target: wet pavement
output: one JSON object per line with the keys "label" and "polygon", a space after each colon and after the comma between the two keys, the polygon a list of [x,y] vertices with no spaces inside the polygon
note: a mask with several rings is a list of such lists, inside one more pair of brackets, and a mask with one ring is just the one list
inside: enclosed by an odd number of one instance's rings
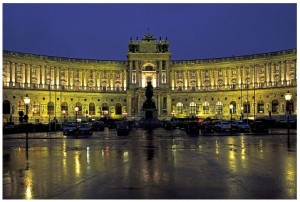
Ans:
{"label": "wet pavement", "polygon": [[188,136],[184,131],[177,129],[169,132],[161,127],[152,131],[137,129],[130,132],[129,136],[117,136],[115,130],[99,132],[94,132],[90,138],[79,138],[65,137],[60,133],[35,133],[29,134],[29,150],[26,154],[24,134],[4,135],[3,144],[3,199],[9,199],[293,199],[297,199],[296,138],[296,133],[290,135],[290,144],[287,144],[287,133],[267,134],[256,135],[250,134],[224,135]]}

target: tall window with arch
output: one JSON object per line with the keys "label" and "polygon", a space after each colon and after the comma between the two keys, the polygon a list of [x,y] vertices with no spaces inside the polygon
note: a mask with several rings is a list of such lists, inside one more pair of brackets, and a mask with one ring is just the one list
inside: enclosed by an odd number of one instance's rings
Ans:
{"label": "tall window with arch", "polygon": [[122,115],[122,105],[120,103],[116,103],[115,107],[115,111],[116,115]]}
{"label": "tall window with arch", "polygon": [[230,104],[231,105],[233,106],[232,110],[232,114],[236,114],[236,102],[235,101],[231,101]]}
{"label": "tall window with arch", "polygon": [[[61,111],[62,115],[69,115],[68,114],[68,103],[67,102],[63,102],[61,105]],[[64,111],[64,114],[63,113]]]}
{"label": "tall window with arch", "polygon": [[77,102],[75,106],[79,107],[78,108],[77,116],[78,115],[82,115],[83,114],[82,109],[82,104],[79,102]]}
{"label": "tall window with arch", "polygon": [[243,113],[250,113],[250,102],[248,101],[244,101],[243,104]]}
{"label": "tall window with arch", "polygon": [[54,115],[54,103],[52,102],[48,102],[47,107],[47,109],[48,115]]}
{"label": "tall window with arch", "polygon": [[20,100],[18,103],[18,112],[23,111],[25,114],[25,104],[23,100]]}
{"label": "tall window with arch", "polygon": [[203,114],[209,114],[209,104],[206,100],[203,104]]}
{"label": "tall window with arch", "polygon": [[40,103],[36,101],[34,101],[33,104],[33,116],[40,116]]}
{"label": "tall window with arch", "polygon": [[8,100],[4,100],[3,103],[3,114],[10,114],[10,102]]}
{"label": "tall window with arch", "polygon": [[95,104],[94,103],[90,103],[89,106],[89,115],[95,115]]}
{"label": "tall window with arch", "polygon": [[271,105],[272,109],[271,108],[272,112],[273,113],[278,113],[279,111],[279,103],[277,99],[273,99],[275,100],[272,100],[272,107]]}
{"label": "tall window with arch", "polygon": [[183,104],[180,102],[179,101],[176,105],[176,110],[177,114],[183,114]]}
{"label": "tall window with arch", "polygon": [[195,102],[191,102],[190,105],[190,114],[192,115],[196,115],[196,103]]}
{"label": "tall window with arch", "polygon": [[259,100],[257,104],[257,112],[260,113],[264,113],[264,102],[261,100]]}
{"label": "tall window with arch", "polygon": [[222,114],[223,109],[223,105],[221,101],[218,101],[216,104],[216,114]]}
{"label": "tall window with arch", "polygon": [[103,115],[108,115],[109,113],[109,105],[107,103],[103,103],[102,105],[102,109],[101,110]]}

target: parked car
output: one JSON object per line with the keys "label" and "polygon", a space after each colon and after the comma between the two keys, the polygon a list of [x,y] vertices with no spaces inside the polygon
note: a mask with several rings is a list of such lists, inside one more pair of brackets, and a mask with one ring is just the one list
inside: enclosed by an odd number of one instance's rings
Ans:
{"label": "parked car", "polygon": [[93,133],[91,125],[88,123],[83,123],[85,124],[81,124],[78,129],[78,135],[83,136],[88,136],[92,135],[92,131]]}
{"label": "parked car", "polygon": [[120,122],[117,124],[116,125],[117,135],[120,136],[127,136],[129,134],[130,130],[130,128],[126,122],[124,121],[125,122]]}
{"label": "parked car", "polygon": [[199,129],[198,122],[196,121],[189,121],[187,122],[186,123],[186,133],[192,135],[198,135],[199,133]]}
{"label": "parked car", "polygon": [[176,129],[176,125],[175,122],[171,121],[167,121],[166,123],[165,121],[164,128],[167,130],[171,130]]}
{"label": "parked car", "polygon": [[105,125],[103,121],[95,121],[97,122],[93,122],[92,125],[92,130],[95,131],[104,131],[104,129]]}
{"label": "parked car", "polygon": [[241,121],[236,121],[238,122],[233,122],[232,125],[233,130],[241,132],[249,132],[250,130],[250,126],[248,124]]}
{"label": "parked car", "polygon": [[251,132],[267,132],[268,130],[268,128],[267,128],[265,123],[261,121],[255,121],[251,123],[250,126]]}
{"label": "parked car", "polygon": [[78,132],[78,128],[76,124],[77,123],[69,123],[63,126],[63,135],[68,136],[72,135],[76,135]]}
{"label": "parked car", "polygon": [[117,129],[117,125],[115,121],[112,121],[108,123],[109,130],[116,129]]}
{"label": "parked car", "polygon": [[226,122],[222,121],[223,122],[219,122],[214,125],[214,130],[217,131],[222,131],[220,132],[226,131],[230,131],[231,127],[231,123],[230,122]]}
{"label": "parked car", "polygon": [[201,133],[209,133],[214,132],[214,124],[210,121],[205,121],[201,123],[200,127]]}

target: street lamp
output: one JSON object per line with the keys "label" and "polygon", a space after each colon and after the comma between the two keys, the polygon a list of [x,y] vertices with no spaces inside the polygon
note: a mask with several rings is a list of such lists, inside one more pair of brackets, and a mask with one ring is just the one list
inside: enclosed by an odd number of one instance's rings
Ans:
{"label": "street lamp", "polygon": [[242,105],[241,110],[241,121],[243,121],[243,111],[244,107]]}
{"label": "street lamp", "polygon": [[289,138],[290,132],[290,127],[289,114],[291,113],[290,109],[289,102],[290,101],[292,97],[292,93],[291,93],[288,91],[285,95],[286,104],[287,120],[287,126],[288,140],[287,139],[288,143],[288,147],[290,147],[290,136]]}
{"label": "street lamp", "polygon": [[28,109],[30,102],[30,97],[24,97],[24,102],[26,106],[26,116],[27,116],[25,120],[26,122],[26,152],[28,152]]}
{"label": "street lamp", "polygon": [[229,105],[231,118],[230,121],[231,119],[231,124],[230,133],[232,136],[232,117],[233,105],[231,104]]}
{"label": "street lamp", "polygon": [[76,127],[77,125],[77,114],[79,110],[79,107],[77,106],[75,107],[76,119]]}
{"label": "street lamp", "polygon": [[66,110],[63,110],[62,112],[64,116],[64,124],[65,122],[65,118]]}

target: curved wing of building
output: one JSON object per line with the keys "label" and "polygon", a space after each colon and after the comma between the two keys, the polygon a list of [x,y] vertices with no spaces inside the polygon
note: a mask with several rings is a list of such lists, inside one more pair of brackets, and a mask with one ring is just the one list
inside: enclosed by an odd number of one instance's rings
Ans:
{"label": "curved wing of building", "polygon": [[[30,122],[47,122],[55,118],[61,122],[63,118],[71,121],[75,119],[75,106],[79,107],[77,114],[81,120],[96,119],[105,116],[109,116],[113,118],[121,118],[125,116],[136,118],[140,118],[142,105],[145,100],[145,88],[150,80],[154,88],[154,94],[153,98],[158,110],[158,118],[165,119],[173,116],[180,117],[196,117],[226,118],[230,117],[229,105],[233,105],[233,119],[246,118],[251,119],[261,117],[281,118],[285,116],[287,109],[293,114],[297,113],[296,49],[243,56],[213,59],[205,59],[181,61],[171,61],[170,45],[167,39],[155,39],[153,35],[147,33],[142,39],[130,40],[128,46],[127,61],[106,61],[45,56],[6,51],[3,52],[3,122],[13,121],[18,124],[19,111],[25,112],[24,96],[30,97],[30,101],[28,113]],[[292,100],[286,102],[285,95],[289,91],[292,95]]]}

